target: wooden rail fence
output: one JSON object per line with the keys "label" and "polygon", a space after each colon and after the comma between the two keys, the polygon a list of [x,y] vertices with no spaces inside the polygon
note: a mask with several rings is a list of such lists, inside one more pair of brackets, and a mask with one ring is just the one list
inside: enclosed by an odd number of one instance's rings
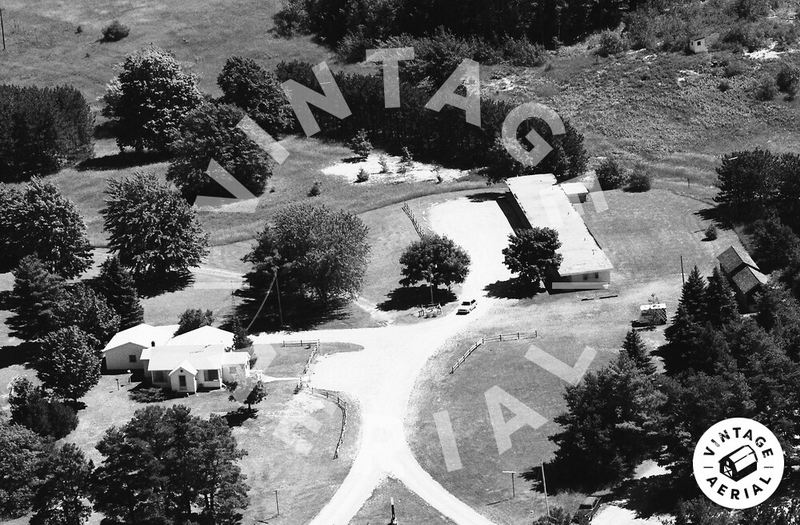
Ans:
{"label": "wooden rail fence", "polygon": [[483,337],[472,345],[456,362],[450,369],[450,374],[453,374],[466,360],[471,354],[481,346],[488,342],[498,342],[516,340],[534,339],[538,337],[538,331],[531,332],[520,332],[505,334],[501,334],[494,336]]}
{"label": "wooden rail fence", "polygon": [[347,426],[348,403],[344,401],[338,393],[312,387],[311,390],[312,394],[326,398],[335,402],[342,412],[342,423],[339,437],[333,455],[333,459],[338,459],[341,446],[342,446]]}

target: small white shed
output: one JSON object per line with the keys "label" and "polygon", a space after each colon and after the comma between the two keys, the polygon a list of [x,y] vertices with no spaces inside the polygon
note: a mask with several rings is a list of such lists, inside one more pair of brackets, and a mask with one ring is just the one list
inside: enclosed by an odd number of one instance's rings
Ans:
{"label": "small white shed", "polygon": [[569,182],[560,184],[562,189],[567,196],[570,202],[574,204],[586,202],[589,191],[583,182]]}

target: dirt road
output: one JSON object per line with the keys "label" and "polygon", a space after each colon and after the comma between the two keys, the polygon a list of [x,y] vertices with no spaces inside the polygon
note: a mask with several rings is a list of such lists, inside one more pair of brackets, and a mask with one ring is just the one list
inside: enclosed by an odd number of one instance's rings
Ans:
{"label": "dirt road", "polygon": [[410,395],[418,375],[427,361],[448,339],[489,309],[496,300],[483,297],[483,289],[488,284],[511,277],[502,262],[501,250],[505,247],[511,228],[495,201],[473,202],[465,198],[444,203],[430,210],[429,221],[437,232],[450,236],[470,254],[472,261],[470,273],[463,287],[463,297],[478,298],[479,306],[471,314],[459,316],[455,314],[418,324],[343,330],[326,330],[289,334],[266,334],[255,337],[255,343],[275,343],[287,338],[356,343],[364,347],[363,351],[335,354],[322,357],[314,367],[309,381],[312,386],[345,393],[359,404],[361,420],[358,452],[348,476],[334,496],[311,523],[315,525],[347,525],[386,476],[398,479],[443,515],[461,525],[491,525],[490,521],[447,491],[419,465],[408,446],[403,425]]}

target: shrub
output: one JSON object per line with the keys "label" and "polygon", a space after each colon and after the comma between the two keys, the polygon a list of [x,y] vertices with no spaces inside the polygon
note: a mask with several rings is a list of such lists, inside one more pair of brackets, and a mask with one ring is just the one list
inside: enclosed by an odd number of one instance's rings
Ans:
{"label": "shrub", "polygon": [[321,184],[319,181],[315,181],[308,192],[308,196],[311,197],[316,197],[320,195],[321,193]]}
{"label": "shrub", "polygon": [[714,224],[710,224],[705,231],[705,239],[710,240],[708,241],[716,240],[718,237],[718,232],[716,227]]}
{"label": "shrub", "polygon": [[718,89],[722,92],[725,92],[729,90],[731,86],[730,87],[730,82],[727,80],[721,80],[718,85]]}
{"label": "shrub", "polygon": [[370,141],[366,130],[360,129],[351,139],[348,143],[348,146],[357,158],[362,160],[367,158],[371,152],[373,147]]}
{"label": "shrub", "polygon": [[129,398],[134,401],[142,403],[152,403],[164,401],[170,398],[170,393],[161,388],[155,387],[140,387],[129,391]]}
{"label": "shrub", "polygon": [[778,92],[778,87],[774,78],[770,76],[763,76],[756,86],[754,90],[755,97],[759,100],[764,101],[769,101],[774,99]]}
{"label": "shrub", "polygon": [[398,169],[398,172],[404,174],[411,170],[414,166],[414,162],[413,157],[408,147],[404,146],[402,149],[402,153]]}
{"label": "shrub", "polygon": [[597,54],[603,57],[607,57],[611,55],[616,55],[625,51],[628,47],[627,43],[624,37],[615,31],[607,30],[600,33]]}
{"label": "shrub", "polygon": [[765,46],[765,39],[763,33],[756,24],[752,23],[739,22],[735,25],[723,36],[722,41],[737,50],[743,48],[752,52]]}
{"label": "shrub", "polygon": [[532,42],[526,38],[514,38],[507,35],[502,42],[502,54],[504,60],[515,66],[528,67],[534,67],[542,65],[545,62],[547,55],[545,48],[540,44]]}
{"label": "shrub", "polygon": [[357,175],[356,182],[361,183],[366,182],[369,180],[370,176],[368,172],[364,169],[360,169]]}
{"label": "shrub", "polygon": [[192,309],[187,309],[180,315],[179,322],[179,326],[174,335],[176,336],[195,330],[204,326],[211,326],[214,321],[214,316],[212,310]]}
{"label": "shrub", "polygon": [[651,190],[651,177],[644,167],[640,165],[631,174],[628,179],[628,183],[627,190],[631,192],[645,192]]}
{"label": "shrub", "polygon": [[626,177],[624,171],[613,157],[608,157],[602,161],[596,170],[596,174],[599,184],[603,190],[609,190],[622,187],[626,181]]}
{"label": "shrub", "polygon": [[114,20],[111,24],[105,27],[102,31],[102,41],[107,42],[117,42],[128,36],[130,31],[128,27],[122,24],[117,20]]}
{"label": "shrub", "polygon": [[779,90],[787,94],[790,98],[794,98],[797,92],[800,81],[800,68],[793,64],[787,62],[783,62],[776,78],[776,84]]}
{"label": "shrub", "polygon": [[380,173],[385,174],[390,172],[390,170],[387,158],[385,155],[380,155],[379,159]]}
{"label": "shrub", "polygon": [[287,38],[291,37],[296,34],[305,34],[309,32],[309,21],[308,14],[305,7],[305,0],[288,0],[280,11],[274,15],[273,19],[276,33],[280,36]]}
{"label": "shrub", "polygon": [[743,61],[739,60],[730,60],[725,66],[723,73],[724,77],[729,78],[743,74],[746,70],[746,67]]}
{"label": "shrub", "polygon": [[769,0],[736,0],[734,4],[734,10],[739,18],[753,20],[767,16],[770,9]]}

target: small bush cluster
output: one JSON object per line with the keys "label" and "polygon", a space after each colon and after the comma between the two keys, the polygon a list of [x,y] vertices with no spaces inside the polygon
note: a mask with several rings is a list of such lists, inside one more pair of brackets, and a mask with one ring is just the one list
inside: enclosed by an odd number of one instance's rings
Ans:
{"label": "small bush cluster", "polygon": [[102,30],[102,40],[105,42],[116,42],[121,40],[128,36],[130,32],[129,27],[124,25],[117,20],[115,20]]}
{"label": "small bush cluster", "polygon": [[610,30],[606,30],[600,33],[598,47],[596,52],[599,56],[606,57],[620,54],[626,51],[629,47],[626,39],[620,33]]}
{"label": "small bush cluster", "polygon": [[134,401],[141,403],[154,403],[167,400],[171,396],[164,389],[156,387],[140,387],[129,391],[129,398]]}
{"label": "small bush cluster", "polygon": [[710,224],[705,231],[705,239],[711,241],[716,240],[718,237],[718,232],[716,227],[714,224]]}
{"label": "small bush cluster", "polygon": [[633,171],[628,178],[627,190],[631,192],[645,192],[651,190],[651,176],[645,167],[639,164]]}
{"label": "small bush cluster", "polygon": [[746,71],[746,67],[742,60],[729,60],[725,65],[723,71],[723,76],[726,78],[731,78],[742,74]]}
{"label": "small bush cluster", "polygon": [[348,142],[348,146],[357,159],[363,160],[367,158],[371,152],[373,147],[370,141],[366,130],[360,129]]}
{"label": "small bush cluster", "polygon": [[319,181],[315,181],[308,192],[307,196],[312,197],[316,197],[320,195],[321,193],[321,184]]}
{"label": "small bush cluster", "polygon": [[779,71],[776,77],[776,84],[778,89],[782,92],[786,93],[788,99],[792,99],[796,96],[800,82],[800,69],[797,65],[787,62],[783,62]]}
{"label": "small bush cluster", "polygon": [[775,78],[766,74],[760,80],[755,87],[754,92],[756,98],[761,101],[768,101],[772,100],[777,96],[778,88]]}
{"label": "small bush cluster", "polygon": [[602,190],[609,190],[623,187],[626,181],[626,175],[623,169],[613,157],[608,157],[599,164],[596,170],[596,175]]}
{"label": "small bush cluster", "polygon": [[370,175],[364,168],[360,169],[357,175],[356,182],[361,183],[363,183],[369,181]]}

